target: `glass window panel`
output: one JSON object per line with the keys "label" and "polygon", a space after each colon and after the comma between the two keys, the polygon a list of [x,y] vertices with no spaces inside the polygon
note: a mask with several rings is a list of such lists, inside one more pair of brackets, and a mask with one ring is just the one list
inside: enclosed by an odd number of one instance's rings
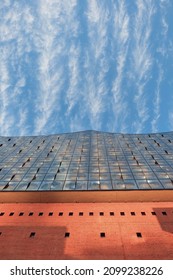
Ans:
{"label": "glass window panel", "polygon": [[145,176],[143,172],[138,172],[140,173],[135,173],[133,174],[135,179],[142,179],[140,180],[145,179]]}
{"label": "glass window panel", "polygon": [[66,173],[68,169],[69,168],[65,168],[61,167],[59,169],[60,173]]}
{"label": "glass window panel", "polygon": [[8,182],[6,181],[0,181],[0,190],[4,190],[3,189],[6,185]]}
{"label": "glass window panel", "polygon": [[66,181],[64,185],[63,191],[64,190],[75,190],[76,188],[76,181]]}
{"label": "glass window panel", "polygon": [[90,181],[95,180],[93,181],[98,180],[99,180],[99,173],[90,173],[89,175],[89,179]]}
{"label": "glass window panel", "polygon": [[100,180],[110,180],[110,173],[100,173]]}
{"label": "glass window panel", "polygon": [[152,189],[163,189],[163,187],[160,182],[159,184],[159,181],[153,180],[147,180],[148,183]]}
{"label": "glass window panel", "polygon": [[172,184],[171,180],[161,180],[161,183],[165,189],[173,189],[173,182]]}
{"label": "glass window panel", "polygon": [[104,181],[100,180],[100,185],[102,190],[112,190],[113,189],[111,181]]}
{"label": "glass window panel", "polygon": [[88,174],[86,173],[78,173],[77,178],[79,180],[87,180],[88,178]]}
{"label": "glass window panel", "polygon": [[114,180],[122,180],[122,174],[120,173],[111,173],[111,178]]}
{"label": "glass window panel", "polygon": [[78,169],[78,167],[74,168],[70,168],[68,169],[68,173],[77,173]]}
{"label": "glass window panel", "polygon": [[38,190],[40,185],[41,185],[41,182],[34,182],[36,181],[32,182],[31,183],[27,189],[27,191],[37,191]]}
{"label": "glass window panel", "polygon": [[51,189],[52,182],[42,182],[39,188],[39,191],[47,191]]}
{"label": "glass window panel", "polygon": [[87,181],[77,181],[76,186],[76,190],[87,190]]}
{"label": "glass window panel", "polygon": [[131,173],[122,173],[123,180],[124,179],[133,179],[133,174]]}
{"label": "glass window panel", "polygon": [[58,173],[56,175],[55,181],[62,180],[64,180],[66,176],[65,172],[64,174]]}
{"label": "glass window panel", "polygon": [[113,181],[113,189],[119,190],[123,190],[127,187],[125,187],[125,183],[122,181]]}
{"label": "glass window panel", "polygon": [[103,173],[109,172],[109,167],[106,167],[102,168],[104,167],[99,167],[100,172]]}
{"label": "glass window panel", "polygon": [[89,172],[92,173],[98,173],[99,172],[99,168],[94,168],[90,167]]}
{"label": "glass window panel", "polygon": [[147,181],[145,180],[136,180],[137,185],[139,189],[151,189],[151,188]]}
{"label": "glass window panel", "polygon": [[18,174],[16,175],[15,173],[15,177],[11,180],[14,182],[18,182],[21,181],[24,175],[25,174],[21,175],[23,174]]}
{"label": "glass window panel", "polygon": [[72,174],[68,173],[66,179],[67,180],[76,180],[77,176],[77,172],[76,174],[70,173]]}
{"label": "glass window panel", "polygon": [[88,184],[88,190],[99,190],[100,188],[100,182],[98,181],[89,181]]}
{"label": "glass window panel", "polygon": [[2,175],[2,180],[5,181],[10,181],[10,180],[12,176],[11,174],[7,174],[3,176]]}
{"label": "glass window panel", "polygon": [[27,184],[29,183],[25,182],[20,182],[15,189],[15,191],[25,191],[27,187]]}
{"label": "glass window panel", "polygon": [[64,181],[53,181],[51,185],[51,190],[62,190],[63,189]]}
{"label": "glass window panel", "polygon": [[35,174],[28,174],[30,175],[26,174],[22,179],[22,181],[28,182],[31,181],[34,175]]}
{"label": "glass window panel", "polygon": [[157,172],[156,175],[159,179],[168,179],[169,178],[168,174],[167,174],[164,172]]}
{"label": "glass window panel", "polygon": [[124,180],[125,185],[126,189],[138,189],[138,187],[135,182],[136,181],[128,180]]}

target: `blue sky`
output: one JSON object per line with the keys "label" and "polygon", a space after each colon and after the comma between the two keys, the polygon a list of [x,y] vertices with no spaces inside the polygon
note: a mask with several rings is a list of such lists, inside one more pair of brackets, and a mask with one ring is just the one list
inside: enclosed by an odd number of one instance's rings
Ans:
{"label": "blue sky", "polygon": [[173,0],[167,0],[24,0],[1,0],[0,5],[0,135],[34,135],[51,134],[92,129],[97,130],[121,133],[142,133],[168,131],[173,130]]}

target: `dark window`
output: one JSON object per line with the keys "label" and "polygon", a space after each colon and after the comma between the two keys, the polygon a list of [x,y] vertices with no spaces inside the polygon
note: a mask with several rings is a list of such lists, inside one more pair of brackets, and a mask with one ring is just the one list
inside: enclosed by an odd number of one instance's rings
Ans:
{"label": "dark window", "polygon": [[11,216],[15,215],[14,214],[14,212],[12,212],[8,215]]}
{"label": "dark window", "polygon": [[34,237],[36,233],[35,232],[31,232],[30,234],[30,238],[33,238]]}
{"label": "dark window", "polygon": [[83,212],[79,212],[79,216],[83,216]]}
{"label": "dark window", "polygon": [[19,215],[19,216],[23,216],[24,214],[24,212],[20,212]]}
{"label": "dark window", "polygon": [[73,216],[73,212],[69,212],[69,216]]}

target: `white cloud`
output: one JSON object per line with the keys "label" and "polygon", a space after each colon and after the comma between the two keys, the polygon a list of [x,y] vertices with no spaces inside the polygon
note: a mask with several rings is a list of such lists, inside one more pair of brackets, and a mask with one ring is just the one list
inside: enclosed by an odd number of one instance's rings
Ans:
{"label": "white cloud", "polygon": [[109,12],[107,6],[102,2],[95,0],[88,0],[87,5],[88,8],[86,14],[87,18],[88,42],[85,48],[84,78],[84,86],[83,84],[84,92],[84,100],[85,110],[86,114],[89,119],[91,128],[97,130],[101,129],[102,122],[101,117],[102,113],[106,110],[107,105],[105,101],[105,96],[107,95],[106,76],[109,69],[107,60],[106,51],[108,44],[108,28]]}
{"label": "white cloud", "polygon": [[160,92],[160,87],[163,80],[163,68],[162,70],[160,63],[158,66],[158,76],[156,86],[155,95],[153,105],[154,111],[154,115],[153,119],[151,123],[152,128],[152,132],[155,133],[158,131],[158,124],[160,116],[160,107],[161,103]]}
{"label": "white cloud", "polygon": [[[32,17],[30,9],[27,5],[22,5],[18,2],[13,3],[9,1],[5,1],[4,3],[5,11],[1,10],[0,21],[0,37],[1,43],[0,47],[1,55],[0,67],[1,75],[1,94],[0,92],[1,107],[0,130],[2,135],[22,134],[20,132],[24,129],[25,123],[20,121],[21,97],[19,102],[19,97],[23,92],[24,88],[26,84],[26,78],[21,63],[22,59],[24,63],[24,54],[28,47],[28,43],[27,39],[26,34],[32,30],[32,23],[31,19]],[[25,34],[22,32],[25,31]]]}
{"label": "white cloud", "polygon": [[124,68],[126,63],[128,51],[129,31],[129,17],[127,11],[126,4],[125,6],[125,1],[118,1],[114,8],[113,13],[114,17],[113,34],[113,44],[115,55],[114,59],[115,63],[115,69],[117,74],[112,86],[113,102],[112,107],[113,105],[113,112],[114,116],[111,130],[116,132],[119,128],[121,132],[124,131],[126,126],[125,123],[126,117],[128,113],[127,106],[126,98],[126,93],[123,89],[122,85],[125,72]]}
{"label": "white cloud", "polygon": [[145,84],[149,81],[150,77],[150,73],[153,62],[153,60],[150,49],[150,37],[152,29],[152,18],[155,12],[154,3],[152,0],[144,1],[137,0],[137,12],[134,23],[134,40],[135,40],[133,49],[132,54],[133,59],[132,70],[133,79],[136,84],[136,93],[134,99],[136,105],[136,109],[138,118],[134,124],[135,132],[140,133],[142,132],[147,121],[149,117],[149,110],[147,105],[147,101],[145,89]]}
{"label": "white cloud", "polygon": [[67,91],[67,98],[66,102],[68,107],[67,112],[67,117],[71,112],[71,111],[78,101],[79,103],[80,101],[81,96],[80,81],[80,68],[79,64],[80,54],[80,46],[78,45],[72,44],[69,51],[69,61],[68,65],[69,73],[69,87]]}
{"label": "white cloud", "polygon": [[[159,3],[161,15],[160,19],[161,23],[160,34],[161,32],[162,40],[160,42],[159,46],[157,50],[163,57],[168,57],[169,51],[168,33],[169,29],[168,20],[168,13],[170,9],[172,4],[171,4],[169,0],[163,0]],[[172,39],[171,40],[172,42]]]}
{"label": "white cloud", "polygon": [[[149,0],[137,0],[130,4],[123,0],[90,0],[86,1],[70,0],[7,1],[3,0],[0,4],[0,45],[1,57],[0,66],[1,70],[0,101],[1,116],[0,121],[0,132],[5,135],[10,134],[45,134],[57,130],[84,130],[86,126],[92,129],[126,132],[134,127],[134,132],[142,132],[149,120],[150,111],[148,99],[152,98],[155,102],[153,109],[154,117],[151,125],[153,131],[157,129],[161,112],[160,95],[160,90],[163,80],[163,65],[160,61],[159,74],[155,91],[150,84],[151,71],[155,69],[154,46],[158,39],[158,48],[155,55],[162,59],[168,58],[172,49],[172,40],[168,41],[169,29],[167,14],[170,1],[166,0],[159,1]],[[155,41],[153,19],[160,23],[160,32]],[[161,15],[159,19],[154,16],[156,10]],[[162,52],[162,58],[157,52]],[[149,96],[152,91],[153,95]]]}
{"label": "white cloud", "polygon": [[[78,29],[78,23],[75,17],[75,9],[77,1],[59,1],[57,0],[51,1],[40,0],[40,7],[38,16],[39,26],[37,33],[35,36],[35,43],[40,54],[39,63],[39,80],[40,88],[35,102],[36,106],[35,134],[46,133],[50,126],[50,121],[53,113],[59,114],[60,106],[60,97],[62,98],[61,94],[65,80],[67,80],[68,74],[66,71],[67,67],[61,59],[61,57],[67,58],[69,54],[69,46],[66,41],[76,34]],[[75,49],[71,47],[70,51],[71,51],[73,57],[69,63],[70,76],[71,82],[67,98],[69,110],[73,107],[74,99],[74,93],[77,80],[76,74],[77,68],[77,64],[76,60],[78,56]]]}
{"label": "white cloud", "polygon": [[10,133],[10,129],[13,123],[13,119],[10,115],[9,104],[10,99],[9,98],[8,91],[9,93],[10,81],[9,72],[7,66],[6,59],[5,55],[1,55],[0,68],[0,134],[3,136],[7,135]]}

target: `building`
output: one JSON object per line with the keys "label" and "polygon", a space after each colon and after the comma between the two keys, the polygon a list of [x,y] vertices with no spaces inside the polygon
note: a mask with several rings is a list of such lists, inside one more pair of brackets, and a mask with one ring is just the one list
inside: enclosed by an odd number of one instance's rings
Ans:
{"label": "building", "polygon": [[143,134],[137,135],[108,133],[93,131],[79,132],[45,136],[19,137],[0,137],[0,238],[4,240],[0,244],[0,259],[165,259],[173,259],[173,253],[172,225],[173,213],[173,133]]}

